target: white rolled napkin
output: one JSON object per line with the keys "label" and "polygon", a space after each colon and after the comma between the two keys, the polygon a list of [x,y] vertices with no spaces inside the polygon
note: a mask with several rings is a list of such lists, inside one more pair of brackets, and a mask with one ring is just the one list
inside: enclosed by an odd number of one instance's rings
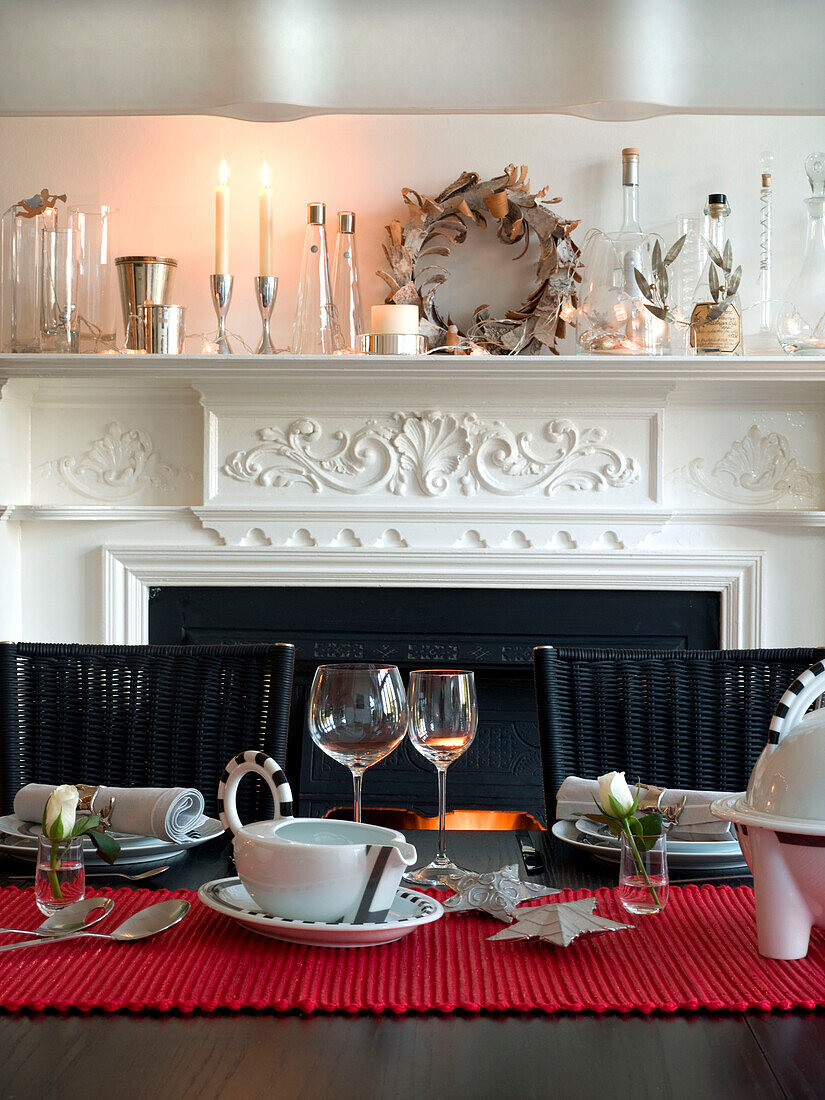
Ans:
{"label": "white rolled napkin", "polygon": [[[112,797],[114,801],[110,822],[114,832],[154,837],[161,840],[179,843],[185,840],[190,832],[200,824],[204,816],[204,800],[202,794],[195,788],[125,788],[100,786],[94,809],[105,808]],[[18,791],[14,800],[14,813],[21,821],[40,822],[49,796],[55,788],[50,784],[28,784]]]}
{"label": "white rolled napkin", "polygon": [[[694,840],[706,839],[711,840],[726,839],[732,836],[731,823],[714,818],[710,811],[710,803],[732,792],[720,792],[696,790],[666,789],[661,801],[662,808],[677,804],[685,795],[686,801],[678,823],[668,834],[675,839]],[[569,776],[563,782],[557,793],[556,815],[558,820],[575,820],[585,815],[599,813],[593,799],[599,795],[598,781]],[[635,784],[629,784],[631,794],[635,795],[637,789]]]}

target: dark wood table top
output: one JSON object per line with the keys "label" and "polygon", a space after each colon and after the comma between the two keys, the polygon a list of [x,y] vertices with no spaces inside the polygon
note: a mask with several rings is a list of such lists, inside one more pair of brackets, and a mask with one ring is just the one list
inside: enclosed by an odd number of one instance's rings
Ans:
{"label": "dark wood table top", "polygon": [[[653,1014],[554,1014],[310,1015],[253,1012],[204,1014],[0,1013],[0,1100],[20,1100],[55,1095],[65,1100],[111,1095],[116,1100],[147,1097],[299,1100],[369,1100],[420,1097],[478,1100],[509,1098],[637,1100],[675,1098],[820,1098],[825,1095],[825,1012]],[[574,888],[613,884],[616,870],[590,861],[547,834],[530,834],[546,862],[545,873],[527,876],[513,833],[455,833],[449,835],[448,850],[459,863],[481,870],[517,862],[523,876]],[[196,849],[144,886],[192,888],[228,873],[229,847],[222,838]],[[409,834],[424,859],[434,855],[435,833]],[[0,886],[5,873],[26,868],[8,861],[0,864]]]}

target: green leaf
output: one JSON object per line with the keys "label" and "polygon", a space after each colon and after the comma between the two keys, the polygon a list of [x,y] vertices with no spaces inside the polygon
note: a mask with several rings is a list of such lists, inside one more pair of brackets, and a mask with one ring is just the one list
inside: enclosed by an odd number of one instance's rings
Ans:
{"label": "green leaf", "polygon": [[664,263],[668,266],[672,264],[678,256],[682,249],[686,240],[686,233],[671,246],[664,259]]}
{"label": "green leaf", "polygon": [[631,817],[626,820],[632,833],[637,836],[641,836],[643,831],[641,823],[639,819],[635,817]]}
{"label": "green leaf", "polygon": [[652,849],[662,834],[662,815],[658,813],[644,815],[640,821],[641,829],[640,846],[646,851]]}
{"label": "green leaf", "polygon": [[112,866],[120,852],[120,845],[113,838],[98,830],[93,830],[88,834],[99,854],[103,860]]}
{"label": "green leaf", "polygon": [[80,836],[90,832],[90,831],[98,828],[100,823],[100,817],[96,814],[91,814],[86,816],[77,818],[72,832],[72,836]]}
{"label": "green leaf", "polygon": [[585,814],[585,819],[601,824],[609,825],[613,823],[613,819],[607,815],[601,814]]}
{"label": "green leaf", "polygon": [[720,287],[718,276],[715,267],[711,266],[708,273],[710,292],[715,303],[719,301]]}
{"label": "green leaf", "polygon": [[652,303],[653,300],[651,290],[646,278],[640,270],[634,267],[634,277],[638,287],[645,298]]}

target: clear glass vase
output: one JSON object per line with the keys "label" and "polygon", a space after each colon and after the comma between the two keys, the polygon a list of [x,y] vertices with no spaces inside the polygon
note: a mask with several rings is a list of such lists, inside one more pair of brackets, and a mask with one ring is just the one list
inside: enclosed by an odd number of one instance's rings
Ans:
{"label": "clear glass vase", "polygon": [[807,236],[800,270],[788,289],[780,309],[777,321],[777,336],[784,351],[790,354],[821,355],[825,349],[825,153],[812,153],[806,158],[805,168],[813,194],[804,200],[808,214]]}
{"label": "clear glass vase", "polygon": [[38,908],[46,915],[51,915],[68,905],[81,900],[85,897],[85,868],[82,836],[65,840],[54,840],[44,837],[39,837],[35,883],[35,895]]}
{"label": "clear glass vase", "polygon": [[636,915],[647,915],[657,913],[663,910],[667,902],[669,890],[669,878],[667,862],[667,836],[663,831],[655,840],[651,847],[645,850],[643,840],[648,838],[634,837],[633,845],[624,833],[621,837],[621,852],[619,882],[619,897],[624,908],[630,913]]}
{"label": "clear glass vase", "polygon": [[79,273],[77,302],[78,350],[82,353],[98,353],[116,350],[116,332],[118,292],[114,263],[114,248],[112,236],[113,209],[105,205],[87,205],[69,207],[69,227],[76,230]]}
{"label": "clear glass vase", "polygon": [[333,354],[342,345],[333,302],[325,228],[325,204],[312,202],[308,207],[308,215],[291,347],[293,354],[308,355]]}
{"label": "clear glass vase", "polygon": [[363,322],[356,251],[355,228],[355,214],[351,212],[339,212],[338,230],[333,265],[333,301],[341,338],[339,350],[343,352],[356,352],[358,344],[357,338],[363,331]]}
{"label": "clear glass vase", "polygon": [[78,315],[77,310],[79,279],[78,232],[73,228],[44,228],[41,237],[40,348],[42,352],[63,354],[78,352]]}

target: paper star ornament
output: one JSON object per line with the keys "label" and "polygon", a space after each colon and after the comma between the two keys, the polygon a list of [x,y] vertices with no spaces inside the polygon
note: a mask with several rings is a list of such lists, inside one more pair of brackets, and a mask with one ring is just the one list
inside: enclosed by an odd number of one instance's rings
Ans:
{"label": "paper star ornament", "polygon": [[566,947],[580,934],[631,929],[636,926],[618,923],[594,913],[596,898],[589,898],[575,901],[538,906],[519,911],[516,922],[510,927],[488,938],[493,940],[538,938],[551,943]]}
{"label": "paper star ornament", "polygon": [[517,907],[522,901],[559,893],[558,889],[521,881],[518,876],[517,865],[513,864],[494,872],[477,873],[468,871],[458,875],[449,876],[446,881],[455,894],[443,902],[444,908],[453,912],[480,910],[499,920],[506,922],[512,921]]}

